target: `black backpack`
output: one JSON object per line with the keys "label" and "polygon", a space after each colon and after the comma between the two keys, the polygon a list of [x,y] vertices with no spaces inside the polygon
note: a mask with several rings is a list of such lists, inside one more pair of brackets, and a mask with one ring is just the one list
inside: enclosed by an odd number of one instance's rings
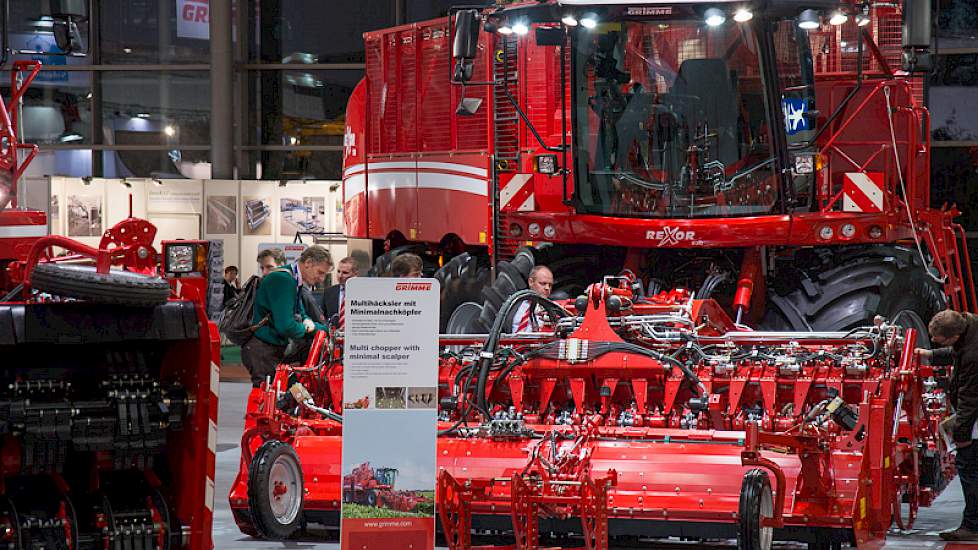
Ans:
{"label": "black backpack", "polygon": [[221,333],[225,335],[229,341],[236,345],[242,346],[246,344],[258,329],[267,322],[267,317],[256,325],[252,324],[255,301],[259,284],[261,280],[258,276],[252,276],[245,284],[237,296],[229,300],[221,314],[220,320],[218,324]]}

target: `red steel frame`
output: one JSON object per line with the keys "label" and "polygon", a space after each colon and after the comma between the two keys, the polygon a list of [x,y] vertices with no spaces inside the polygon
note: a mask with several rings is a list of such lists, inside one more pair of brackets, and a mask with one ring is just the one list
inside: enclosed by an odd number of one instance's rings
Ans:
{"label": "red steel frame", "polygon": [[[0,101],[0,133],[6,145],[0,149],[0,171],[10,175],[11,208],[0,208],[0,294],[5,296],[23,282],[20,300],[5,303],[9,305],[32,303],[35,299],[30,292],[30,272],[39,262],[67,262],[90,261],[99,273],[106,273],[112,265],[134,272],[157,275],[160,258],[153,245],[157,229],[147,221],[130,217],[105,231],[97,248],[57,235],[47,235],[47,220],[44,212],[16,208],[17,181],[37,152],[37,145],[19,143],[17,132],[17,105],[40,70],[40,61],[16,61],[12,70],[11,95],[6,103]],[[170,299],[195,303],[194,320],[200,328],[197,339],[178,342],[167,349],[160,374],[180,384],[194,404],[185,431],[170,434],[165,454],[169,463],[181,465],[173,469],[172,510],[186,530],[179,536],[180,548],[187,550],[209,550],[213,548],[212,536],[219,380],[220,340],[216,325],[208,319],[205,309],[207,281],[205,276],[171,280],[172,294]],[[5,444],[0,451],[5,456],[0,471],[0,493],[4,488],[4,475],[18,472],[20,455],[8,453],[14,448]],[[162,483],[148,468],[146,474],[149,485],[157,489]],[[68,251],[69,255],[54,258],[54,246]],[[65,481],[56,474],[51,474],[60,488],[67,489]],[[112,470],[111,456],[107,464],[98,463],[98,468]],[[21,161],[17,154],[22,150],[30,151]],[[161,522],[157,510],[153,521]]]}
{"label": "red steel frame", "polygon": [[[469,530],[475,521],[489,528],[509,527],[516,535],[516,548],[536,548],[536,520],[547,517],[584,523],[586,548],[605,548],[608,534],[621,533],[624,524],[646,525],[652,534],[658,522],[686,522],[709,527],[736,524],[742,476],[751,466],[768,471],[775,500],[774,514],[762,524],[795,531],[824,529],[863,548],[880,548],[890,525],[911,526],[918,506],[930,504],[945,484],[921,485],[922,451],[930,451],[937,461],[930,464],[948,481],[955,469],[937,434],[937,424],[947,412],[942,397],[923,386],[935,373],[915,356],[916,333],[889,328],[875,343],[887,352],[864,363],[807,359],[794,370],[772,360],[741,359],[728,368],[704,360],[693,367],[711,399],[698,427],[684,425],[685,399],[691,395],[681,373],[647,357],[615,352],[578,363],[540,357],[516,367],[498,387],[492,380],[487,386],[496,403],[508,401],[543,439],[467,434],[441,435],[438,442],[439,512],[451,548],[470,548]],[[249,533],[247,476],[252,452],[267,439],[284,440],[295,447],[303,467],[306,495],[304,510],[332,522],[339,511],[341,424],[306,409],[296,417],[276,409],[275,403],[294,375],[315,396],[316,406],[338,409],[342,399],[341,341],[337,334],[319,333],[304,367],[280,366],[259,407],[248,414],[251,427],[243,436],[241,469],[228,497],[240,527]],[[661,295],[644,304],[632,303],[629,291],[593,285],[584,323],[563,341],[621,342],[608,320],[607,298],[614,293],[630,304],[624,315],[669,315],[700,320],[699,339],[701,344],[750,343],[832,354],[853,345],[870,345],[870,335],[847,337],[841,334],[755,333],[737,328],[714,301],[692,301],[684,291]],[[853,430],[806,423],[801,416],[833,389],[859,413]],[[462,364],[451,358],[441,359],[442,398],[451,392]],[[577,411],[568,426],[557,422],[551,406],[571,395]],[[554,336],[540,333],[529,338],[502,338],[502,346],[525,346],[556,341]],[[445,337],[441,344],[482,343],[483,337]],[[756,402],[764,413],[751,421],[742,407]],[[628,427],[614,420],[627,411],[639,420]],[[648,339],[645,345],[664,350],[682,343],[664,345]],[[911,504],[906,516],[898,504],[905,499]],[[594,489],[608,494],[594,500]],[[469,426],[480,426],[475,414]],[[506,410],[496,405],[491,414]]]}

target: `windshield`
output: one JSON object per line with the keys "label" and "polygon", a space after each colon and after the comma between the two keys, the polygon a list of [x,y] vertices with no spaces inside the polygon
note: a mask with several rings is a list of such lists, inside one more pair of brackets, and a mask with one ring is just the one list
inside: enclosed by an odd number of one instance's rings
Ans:
{"label": "windshield", "polygon": [[750,26],[729,21],[713,28],[694,21],[644,21],[608,22],[590,30],[578,28],[574,34],[572,63],[574,95],[576,199],[581,212],[620,216],[661,217],[731,216],[770,213],[777,203],[779,187],[765,106],[757,41]]}

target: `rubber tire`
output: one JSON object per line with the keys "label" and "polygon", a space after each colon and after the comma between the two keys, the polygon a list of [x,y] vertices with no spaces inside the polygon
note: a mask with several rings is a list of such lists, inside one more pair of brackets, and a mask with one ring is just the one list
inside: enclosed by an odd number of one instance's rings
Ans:
{"label": "rubber tire", "polygon": [[54,263],[42,263],[35,266],[31,274],[31,284],[34,289],[58,296],[83,300],[96,303],[144,307],[152,307],[166,303],[171,293],[170,285],[166,279],[115,269],[105,274],[96,273],[95,267]]}
{"label": "rubber tire", "polygon": [[372,268],[368,272],[368,277],[384,277],[389,276],[393,260],[398,256],[404,253],[413,253],[419,255],[424,259],[424,252],[426,249],[425,245],[412,244],[396,247],[385,253],[377,257]]}
{"label": "rubber tire", "polygon": [[[249,467],[248,490],[248,496],[249,506],[254,526],[260,537],[269,540],[286,540],[293,536],[301,527],[303,520],[304,496],[304,481],[301,475],[301,464],[295,450],[287,443],[276,440],[271,440],[266,442],[256,451]],[[299,469],[300,475],[298,479],[300,500],[298,514],[289,524],[282,524],[275,518],[267,499],[268,491],[268,485],[271,469],[277,458],[283,455],[291,455]]]}
{"label": "rubber tire", "polygon": [[[929,276],[916,251],[896,246],[880,246],[870,249],[862,248],[838,253],[824,259],[822,265],[803,268],[784,276],[793,277],[792,281],[775,281],[768,295],[766,315],[760,326],[763,330],[814,331],[846,331],[859,326],[871,325],[875,314],[891,319],[902,311],[914,311],[925,324],[937,312],[945,308],[947,303],[941,286]],[[781,293],[776,290],[779,286],[789,288]],[[920,336],[926,344],[926,330]]]}
{"label": "rubber tire", "polygon": [[738,515],[738,529],[737,544],[738,550],[770,550],[771,546],[770,541],[765,541],[760,525],[761,509],[764,493],[770,495],[773,509],[773,495],[768,475],[765,470],[756,468],[747,472],[744,476],[740,495]]}
{"label": "rubber tire", "polygon": [[235,524],[241,533],[256,539],[260,537],[250,517],[250,513],[240,509],[232,508],[232,513]]}
{"label": "rubber tire", "polygon": [[[484,333],[490,330],[503,303],[514,293],[528,288],[527,278],[522,276],[518,268],[507,261],[501,261],[497,263],[496,278],[492,285],[484,289],[482,293],[483,301],[483,306],[481,314],[475,324],[475,328]],[[514,315],[516,311],[511,311],[510,316]]]}
{"label": "rubber tire", "polygon": [[367,506],[376,507],[377,505],[377,496],[375,491],[371,489],[367,489],[365,493],[364,500]]}
{"label": "rubber tire", "polygon": [[460,305],[467,302],[480,302],[483,289],[487,287],[489,283],[490,273],[488,268],[480,258],[465,252],[456,256],[446,263],[433,275],[440,283],[441,303],[439,329],[442,334],[446,331],[449,319]]}

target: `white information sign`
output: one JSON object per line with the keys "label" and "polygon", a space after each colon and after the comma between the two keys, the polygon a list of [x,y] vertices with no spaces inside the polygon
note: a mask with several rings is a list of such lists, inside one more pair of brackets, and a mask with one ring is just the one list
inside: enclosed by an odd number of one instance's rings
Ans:
{"label": "white information sign", "polygon": [[209,0],[176,0],[177,18],[177,36],[181,38],[204,39],[209,39]]}
{"label": "white information sign", "polygon": [[344,423],[342,460],[343,496],[341,531],[341,548],[363,550],[430,549],[434,547],[434,494],[437,474],[436,457],[437,428],[438,330],[440,290],[438,281],[433,279],[375,278],[358,277],[347,281],[344,308],[345,338],[343,368]]}

